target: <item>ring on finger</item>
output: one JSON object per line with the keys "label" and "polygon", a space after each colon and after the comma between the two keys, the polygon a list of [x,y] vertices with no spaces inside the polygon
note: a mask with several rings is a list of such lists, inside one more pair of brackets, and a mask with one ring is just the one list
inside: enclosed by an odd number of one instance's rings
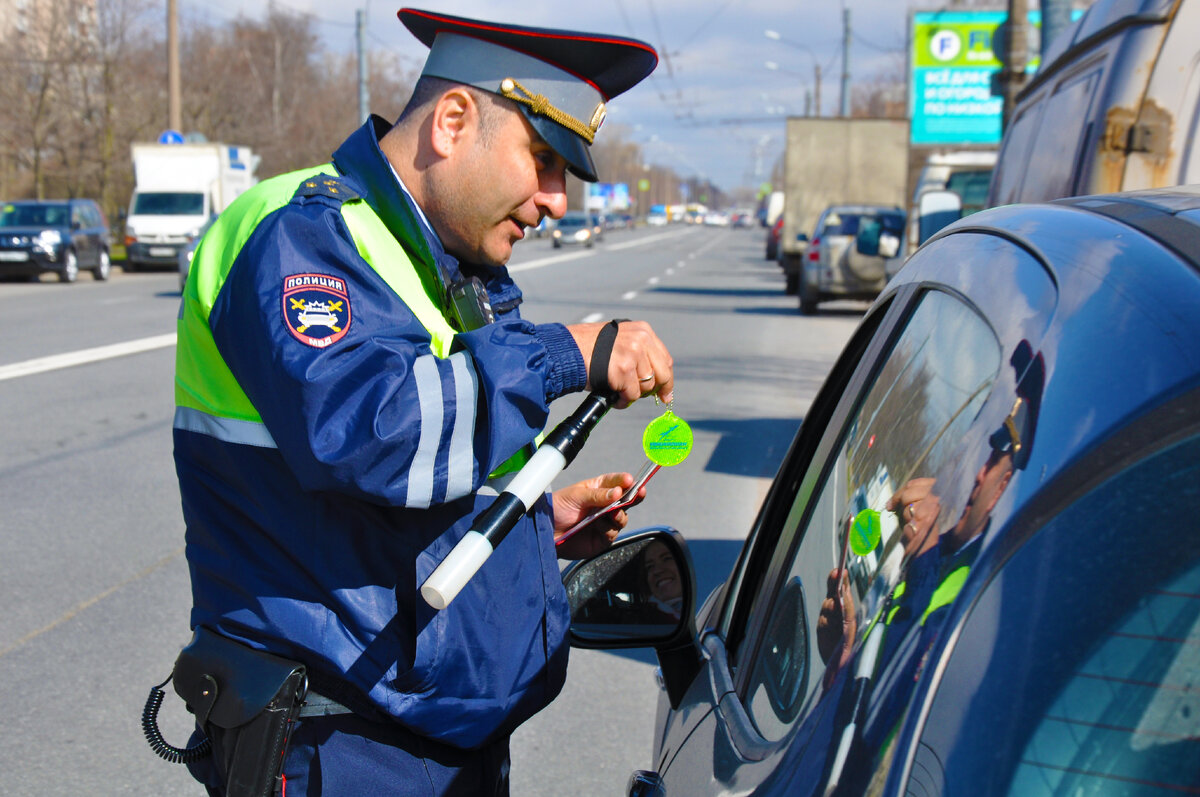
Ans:
{"label": "ring on finger", "polygon": [[639,382],[643,383],[653,381],[655,376],[653,374],[643,377],[639,377]]}

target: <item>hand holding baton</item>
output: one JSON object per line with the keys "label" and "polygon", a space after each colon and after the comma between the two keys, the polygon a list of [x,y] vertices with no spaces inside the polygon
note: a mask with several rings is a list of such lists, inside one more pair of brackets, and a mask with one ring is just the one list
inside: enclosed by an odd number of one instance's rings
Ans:
{"label": "hand holding baton", "polygon": [[476,519],[471,528],[420,587],[422,597],[434,609],[440,610],[448,606],[519,520],[548,488],[554,479],[574,460],[593,428],[619,397],[610,392],[592,392],[575,412],[552,430],[529,460],[491,506]]}

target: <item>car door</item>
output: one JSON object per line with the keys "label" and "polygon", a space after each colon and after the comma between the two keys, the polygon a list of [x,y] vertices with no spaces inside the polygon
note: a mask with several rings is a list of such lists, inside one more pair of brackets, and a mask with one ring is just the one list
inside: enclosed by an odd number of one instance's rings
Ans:
{"label": "car door", "polygon": [[93,268],[97,263],[97,243],[93,234],[94,230],[86,213],[86,205],[80,202],[70,202],[70,225],[72,245],[76,253],[80,269]]}
{"label": "car door", "polygon": [[1120,442],[1121,457],[1088,457],[1065,478],[1079,490],[1060,489],[1058,504],[1038,514],[1040,520],[990,580],[953,636],[954,642],[932,674],[931,696],[921,715],[919,742],[898,755],[890,784],[912,795],[975,794],[1002,797],[1059,794],[1193,794],[1200,779],[1200,692],[1196,685],[1200,664],[1200,535],[1184,532],[1176,508],[1195,505],[1200,495],[1195,463],[1200,462],[1200,397],[1195,390],[1157,411],[1159,428],[1177,430],[1182,440],[1127,433]]}
{"label": "car door", "polygon": [[[897,592],[920,593],[908,570],[921,554],[937,548],[939,530],[962,512],[991,431],[1009,414],[1025,362],[1015,354],[1035,350],[1056,304],[1053,282],[1035,257],[1009,241],[991,235],[968,233],[943,237],[924,249],[866,318],[813,405],[773,485],[720,605],[706,619],[701,639],[707,662],[661,738],[660,771],[668,795],[807,793],[838,780],[850,749],[862,744],[855,720],[864,705],[903,714],[911,687],[894,676],[913,666],[914,644],[898,644],[919,636],[884,627],[896,622]],[[837,618],[827,610],[835,603],[845,610]],[[869,688],[890,683],[892,691]],[[918,517],[905,511],[916,504]]]}

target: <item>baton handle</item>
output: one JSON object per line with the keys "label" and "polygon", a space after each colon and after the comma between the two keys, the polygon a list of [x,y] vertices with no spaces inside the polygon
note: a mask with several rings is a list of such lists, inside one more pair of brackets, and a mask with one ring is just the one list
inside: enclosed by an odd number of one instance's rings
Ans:
{"label": "baton handle", "polygon": [[476,519],[471,528],[423,583],[420,589],[422,598],[437,611],[446,608],[517,523],[549,486],[555,477],[569,465],[581,449],[591,431],[618,397],[614,394],[594,392],[589,395],[575,412],[552,430],[531,458],[491,506]]}

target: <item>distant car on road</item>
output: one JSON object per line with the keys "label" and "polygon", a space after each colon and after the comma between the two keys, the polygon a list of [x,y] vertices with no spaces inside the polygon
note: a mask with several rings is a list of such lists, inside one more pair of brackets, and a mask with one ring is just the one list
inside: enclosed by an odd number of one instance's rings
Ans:
{"label": "distant car on road", "polygon": [[765,255],[765,259],[774,261],[778,260],[780,237],[782,230],[784,221],[781,214],[768,229],[766,234]]}
{"label": "distant car on road", "polygon": [[213,216],[193,235],[189,236],[188,242],[180,249],[177,258],[180,290],[181,294],[184,289],[192,260],[196,249],[204,235],[212,225],[217,217]]}
{"label": "distant car on road", "polygon": [[575,212],[569,212],[556,222],[552,235],[553,248],[559,248],[565,245],[581,245],[589,248],[594,245],[595,238],[592,219],[589,215]]}
{"label": "distant car on road", "polygon": [[657,647],[661,687],[650,770],[636,773],[627,787],[630,797],[741,795],[1149,795],[1193,793],[1200,782],[1200,529],[1193,510],[1200,495],[1200,186],[1006,206],[981,212],[944,228],[916,252],[869,309],[807,412],[730,575],[694,615],[696,567],[679,532],[664,527],[630,534],[598,557],[573,565],[563,574],[572,613],[572,645],[595,648]]}
{"label": "distant car on road", "polygon": [[889,280],[888,262],[902,257],[903,241],[905,233],[905,213],[901,208],[876,205],[835,205],[826,209],[819,217],[794,286],[788,284],[785,289],[790,293],[794,287],[799,296],[800,313],[808,315],[815,313],[820,302],[835,299],[873,300]]}
{"label": "distant car on road", "polygon": [[82,269],[91,271],[94,279],[102,281],[109,278],[111,270],[111,232],[106,218],[96,202],[89,199],[67,199],[63,200],[25,200],[0,203],[0,276],[16,276],[35,277],[47,272],[56,273],[60,282],[73,283]]}

